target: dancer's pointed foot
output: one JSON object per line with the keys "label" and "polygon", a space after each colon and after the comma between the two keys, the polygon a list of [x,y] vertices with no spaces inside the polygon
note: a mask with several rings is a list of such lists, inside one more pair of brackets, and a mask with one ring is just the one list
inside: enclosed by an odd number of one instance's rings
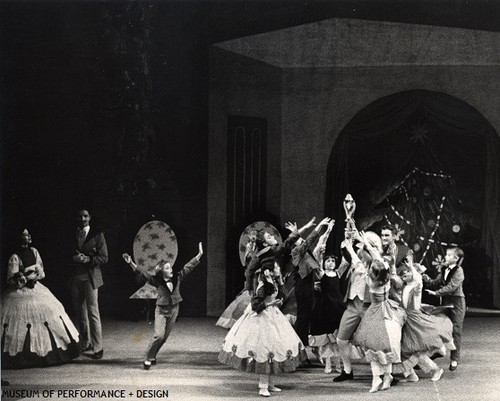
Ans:
{"label": "dancer's pointed foot", "polygon": [[378,377],[374,377],[372,381],[372,388],[368,391],[371,393],[377,392],[380,388],[383,383],[382,379],[381,378],[377,376]]}
{"label": "dancer's pointed foot", "polygon": [[419,378],[417,374],[413,371],[412,371],[409,376],[408,376],[403,380],[401,381],[408,382],[418,382],[419,380]]}
{"label": "dancer's pointed foot", "polygon": [[431,381],[439,381],[441,377],[444,372],[443,369],[439,368],[438,368],[434,370],[431,379]]}
{"label": "dancer's pointed foot", "polygon": [[393,380],[392,374],[386,373],[384,375],[383,381],[382,390],[386,390],[390,388],[391,387],[391,383]]}

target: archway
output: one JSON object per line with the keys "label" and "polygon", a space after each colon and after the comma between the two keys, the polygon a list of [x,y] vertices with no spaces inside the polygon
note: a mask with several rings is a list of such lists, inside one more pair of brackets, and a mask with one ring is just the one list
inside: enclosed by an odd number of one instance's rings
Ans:
{"label": "archway", "polygon": [[[460,245],[466,248],[466,287],[470,305],[483,307],[500,306],[500,139],[491,124],[473,107],[461,100],[446,94],[422,90],[412,90],[398,93],[384,97],[372,103],[356,114],[339,135],[332,150],[328,166],[325,211],[339,221],[343,221],[342,200],[346,193],[351,193],[357,201],[356,219],[360,228],[374,227],[382,220],[389,204],[381,202],[415,170],[429,174],[440,174],[451,178],[447,185],[435,184],[443,190],[448,187],[452,191],[455,204],[454,214],[460,217]],[[336,240],[342,239],[342,224],[338,224]],[[425,197],[417,197],[416,205],[426,201]]]}

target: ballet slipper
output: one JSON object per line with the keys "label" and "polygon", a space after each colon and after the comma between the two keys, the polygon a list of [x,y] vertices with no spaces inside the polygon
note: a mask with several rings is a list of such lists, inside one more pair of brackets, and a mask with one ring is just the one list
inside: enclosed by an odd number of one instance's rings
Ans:
{"label": "ballet slipper", "polygon": [[390,388],[391,387],[391,383],[393,379],[392,375],[388,373],[385,373],[384,375],[382,388],[380,389],[385,390],[386,390]]}
{"label": "ballet slipper", "polygon": [[372,388],[368,391],[371,393],[377,392],[380,388],[383,382],[381,378],[380,380],[380,377],[376,376],[378,377],[374,377],[372,381]]}

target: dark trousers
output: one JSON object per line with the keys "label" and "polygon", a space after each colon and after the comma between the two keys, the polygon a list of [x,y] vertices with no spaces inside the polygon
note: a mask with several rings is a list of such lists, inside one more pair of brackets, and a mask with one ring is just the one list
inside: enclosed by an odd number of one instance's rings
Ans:
{"label": "dark trousers", "polygon": [[175,324],[179,311],[179,304],[172,306],[167,306],[157,305],[155,311],[154,333],[153,338],[147,349],[146,355],[146,359],[149,360],[155,359],[158,352],[165,343],[169,336]]}
{"label": "dark trousers", "polygon": [[461,343],[462,332],[466,309],[466,303],[464,297],[452,296],[443,297],[443,305],[453,305],[453,308],[446,311],[453,325],[453,329],[452,334],[456,350],[451,351],[450,359],[454,361],[459,361],[460,357]]}
{"label": "dark trousers", "polygon": [[297,334],[305,346],[308,346],[308,338],[314,304],[314,287],[313,274],[310,274],[304,278],[298,278],[295,287],[295,293],[297,305],[297,319],[294,325],[294,328]]}

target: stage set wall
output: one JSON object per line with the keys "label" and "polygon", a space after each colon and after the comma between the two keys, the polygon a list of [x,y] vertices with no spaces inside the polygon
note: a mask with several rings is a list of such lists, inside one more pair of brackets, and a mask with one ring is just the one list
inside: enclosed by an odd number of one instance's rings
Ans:
{"label": "stage set wall", "polygon": [[392,67],[369,67],[314,69],[286,69],[283,73],[283,125],[282,140],[288,150],[282,154],[282,183],[281,216],[285,219],[293,218],[300,222],[305,221],[312,215],[322,216],[326,183],[326,170],[331,151],[338,135],[349,121],[362,109],[376,100],[388,95],[408,90],[421,89],[445,93],[462,100],[471,105],[489,121],[498,133],[500,129],[500,117],[497,112],[500,106],[499,92],[500,88],[500,69],[496,67],[474,66],[396,66]]}
{"label": "stage set wall", "polygon": [[281,148],[282,144],[281,133],[282,128],[281,113],[281,88],[282,70],[264,63],[213,47],[210,51],[209,140],[208,192],[207,205],[208,212],[207,265],[207,316],[218,316],[222,311],[226,302],[226,268],[239,269],[243,278],[243,266],[226,266],[227,251],[237,253],[239,249],[226,249],[227,240],[227,158],[228,116],[249,116],[267,119],[267,163],[266,208],[270,215],[279,216],[281,208]]}
{"label": "stage set wall", "polygon": [[[321,219],[324,213],[327,165],[335,140],[344,127],[360,110],[380,98],[398,92],[420,89],[445,93],[467,102],[486,118],[498,133],[500,129],[500,117],[497,112],[500,108],[500,69],[495,66],[449,65],[434,66],[424,65],[374,66],[320,68],[281,68],[281,87],[269,86],[269,76],[265,71],[272,70],[275,77],[280,75],[273,67],[242,56],[232,55],[228,52],[213,48],[211,60],[209,159],[210,174],[208,211],[209,253],[208,267],[209,271],[207,310],[208,315],[218,315],[224,308],[224,278],[226,268],[235,268],[224,264],[224,207],[216,208],[212,207],[223,202],[224,191],[216,190],[214,174],[223,188],[226,180],[223,165],[225,147],[220,143],[225,137],[224,119],[235,111],[235,105],[239,106],[238,112],[244,115],[265,117],[273,121],[273,143],[269,143],[269,154],[273,165],[279,162],[281,169],[268,172],[268,182],[280,199],[269,198],[268,209],[279,216],[282,225],[288,221],[295,221],[300,225],[306,223],[313,215]],[[272,110],[260,108],[263,97],[275,106]],[[498,282],[498,272],[494,271],[493,282]],[[251,82],[251,85],[242,86],[240,82]],[[500,302],[496,294],[495,305]],[[225,72],[215,71],[215,67]]]}

